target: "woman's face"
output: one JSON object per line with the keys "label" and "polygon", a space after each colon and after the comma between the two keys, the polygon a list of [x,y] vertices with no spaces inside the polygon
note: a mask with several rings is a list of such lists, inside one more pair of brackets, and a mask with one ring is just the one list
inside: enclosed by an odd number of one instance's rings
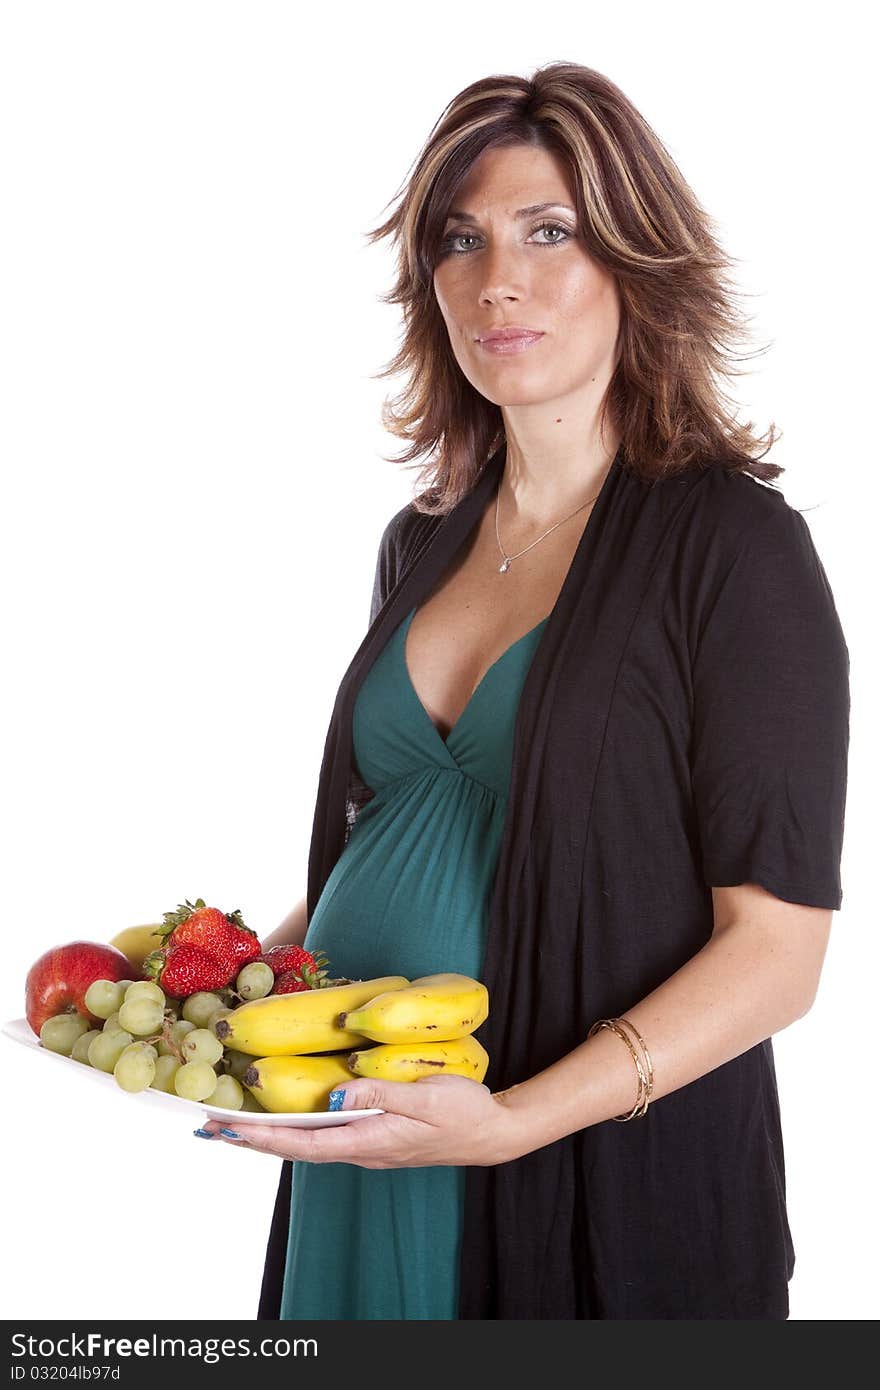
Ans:
{"label": "woman's face", "polygon": [[[434,276],[434,289],[457,362],[472,385],[485,397],[501,407],[549,402],[582,390],[603,394],[614,368],[620,309],[614,278],[588,255],[579,234],[573,200],[563,167],[554,155],[540,148],[516,146],[488,150],[476,161],[454,199],[454,214],[447,219]],[[479,340],[492,329],[512,325],[538,331],[543,335],[524,345],[521,339],[502,352],[491,350]],[[548,203],[544,209],[522,214],[522,210]]]}

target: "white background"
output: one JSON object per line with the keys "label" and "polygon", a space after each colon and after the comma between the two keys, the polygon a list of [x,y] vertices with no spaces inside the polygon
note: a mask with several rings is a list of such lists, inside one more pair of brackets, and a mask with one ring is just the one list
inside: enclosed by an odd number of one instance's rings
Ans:
{"label": "white background", "polygon": [[[852,658],[852,737],[842,911],[836,916],[818,1000],[809,1014],[775,1040],[797,1265],[791,1288],[792,1319],[876,1318],[872,1257],[876,1248],[875,1045],[876,915],[868,837],[877,775],[873,657],[878,497],[873,413],[876,227],[869,210],[873,79],[859,7],[640,5],[322,6],[165,2],[48,4],[6,3],[0,20],[2,460],[3,1018],[22,1015],[25,971],[48,946],[81,937],[102,941],[200,894],[268,934],[303,894],[320,756],[338,683],[366,629],[377,544],[386,520],[411,497],[415,475],[382,458],[401,447],[380,427],[380,402],[394,384],[376,379],[398,344],[398,311],[378,302],[394,274],[389,246],[366,247],[444,105],[475,78],[564,58],[599,69],[620,85],[664,139],[733,254],[765,354],[734,388],[746,418],[786,431],[771,457],[787,469],[778,486],[805,513],[834,592]],[[97,1086],[3,1039],[6,1318],[254,1318],[279,1161],[192,1138],[192,1123]]]}

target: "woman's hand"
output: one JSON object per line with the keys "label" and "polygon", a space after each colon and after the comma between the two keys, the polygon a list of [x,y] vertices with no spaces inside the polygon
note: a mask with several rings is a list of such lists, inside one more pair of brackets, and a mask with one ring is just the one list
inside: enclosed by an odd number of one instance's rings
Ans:
{"label": "woman's hand", "polygon": [[229,1121],[225,1135],[223,1122],[207,1119],[201,1133],[281,1158],[318,1162],[345,1162],[368,1168],[414,1167],[435,1165],[490,1166],[519,1155],[511,1112],[483,1084],[455,1074],[424,1077],[412,1083],[359,1078],[345,1083],[342,1110],[380,1108],[387,1113],[355,1120],[346,1124],[308,1129],[267,1126],[250,1120],[251,1111]]}

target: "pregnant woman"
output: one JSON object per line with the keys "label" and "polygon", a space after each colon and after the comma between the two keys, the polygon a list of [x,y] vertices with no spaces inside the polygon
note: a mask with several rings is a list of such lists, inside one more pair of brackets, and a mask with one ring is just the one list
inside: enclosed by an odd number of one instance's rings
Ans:
{"label": "pregnant woman", "polygon": [[310,848],[307,896],[265,944],[293,941],[326,951],[335,973],[354,978],[460,971],[487,984],[491,1013],[476,1033],[491,1058],[484,1084],[445,1075],[408,1083],[352,1079],[341,1106],[385,1113],[306,1131],[249,1123],[209,1134],[284,1158],[259,1311],[268,1319],[786,1318],[794,1260],[771,1038],[812,1007],[840,886],[849,732],[849,657],[831,591],[805,521],[771,482],[782,470],[762,459],[771,443],[734,419],[719,388],[739,323],[711,224],[662,143],[616,85],[589,69],[557,62],[526,78],[491,75],[455,97],[430,135],[393,216],[372,235],[396,237],[406,334],[391,368],[409,375],[389,426],[410,445],[402,462],[429,456],[417,495],[389,521],[380,543],[368,630],[340,685],[325,744]]}

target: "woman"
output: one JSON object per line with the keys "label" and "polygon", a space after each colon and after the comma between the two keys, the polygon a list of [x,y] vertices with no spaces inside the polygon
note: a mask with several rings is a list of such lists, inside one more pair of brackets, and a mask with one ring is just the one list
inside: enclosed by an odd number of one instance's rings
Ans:
{"label": "woman", "polygon": [[286,1158],[265,1268],[262,1318],[786,1318],[793,1259],[771,1038],[812,1006],[839,891],[848,748],[848,654],[831,592],[804,520],[769,482],[783,470],[760,459],[759,440],[726,409],[719,387],[737,320],[710,223],[664,147],[623,94],[603,76],[572,64],[552,64],[528,79],[494,75],[462,91],[433,130],[394,216],[374,233],[400,239],[400,277],[390,299],[405,306],[406,337],[389,371],[406,370],[410,383],[388,425],[410,443],[406,461],[433,450],[429,486],[389,522],[380,545],[369,630],[341,683],[325,746],[310,852],[308,896],[266,944],[293,939],[326,951],[335,972],[354,978],[460,971],[488,984],[491,1014],[477,1034],[491,1057],[485,1084],[447,1075],[407,1084],[357,1079],[344,1087],[343,1108],[380,1108],[384,1114],[308,1131],[209,1124],[208,1133]]}

